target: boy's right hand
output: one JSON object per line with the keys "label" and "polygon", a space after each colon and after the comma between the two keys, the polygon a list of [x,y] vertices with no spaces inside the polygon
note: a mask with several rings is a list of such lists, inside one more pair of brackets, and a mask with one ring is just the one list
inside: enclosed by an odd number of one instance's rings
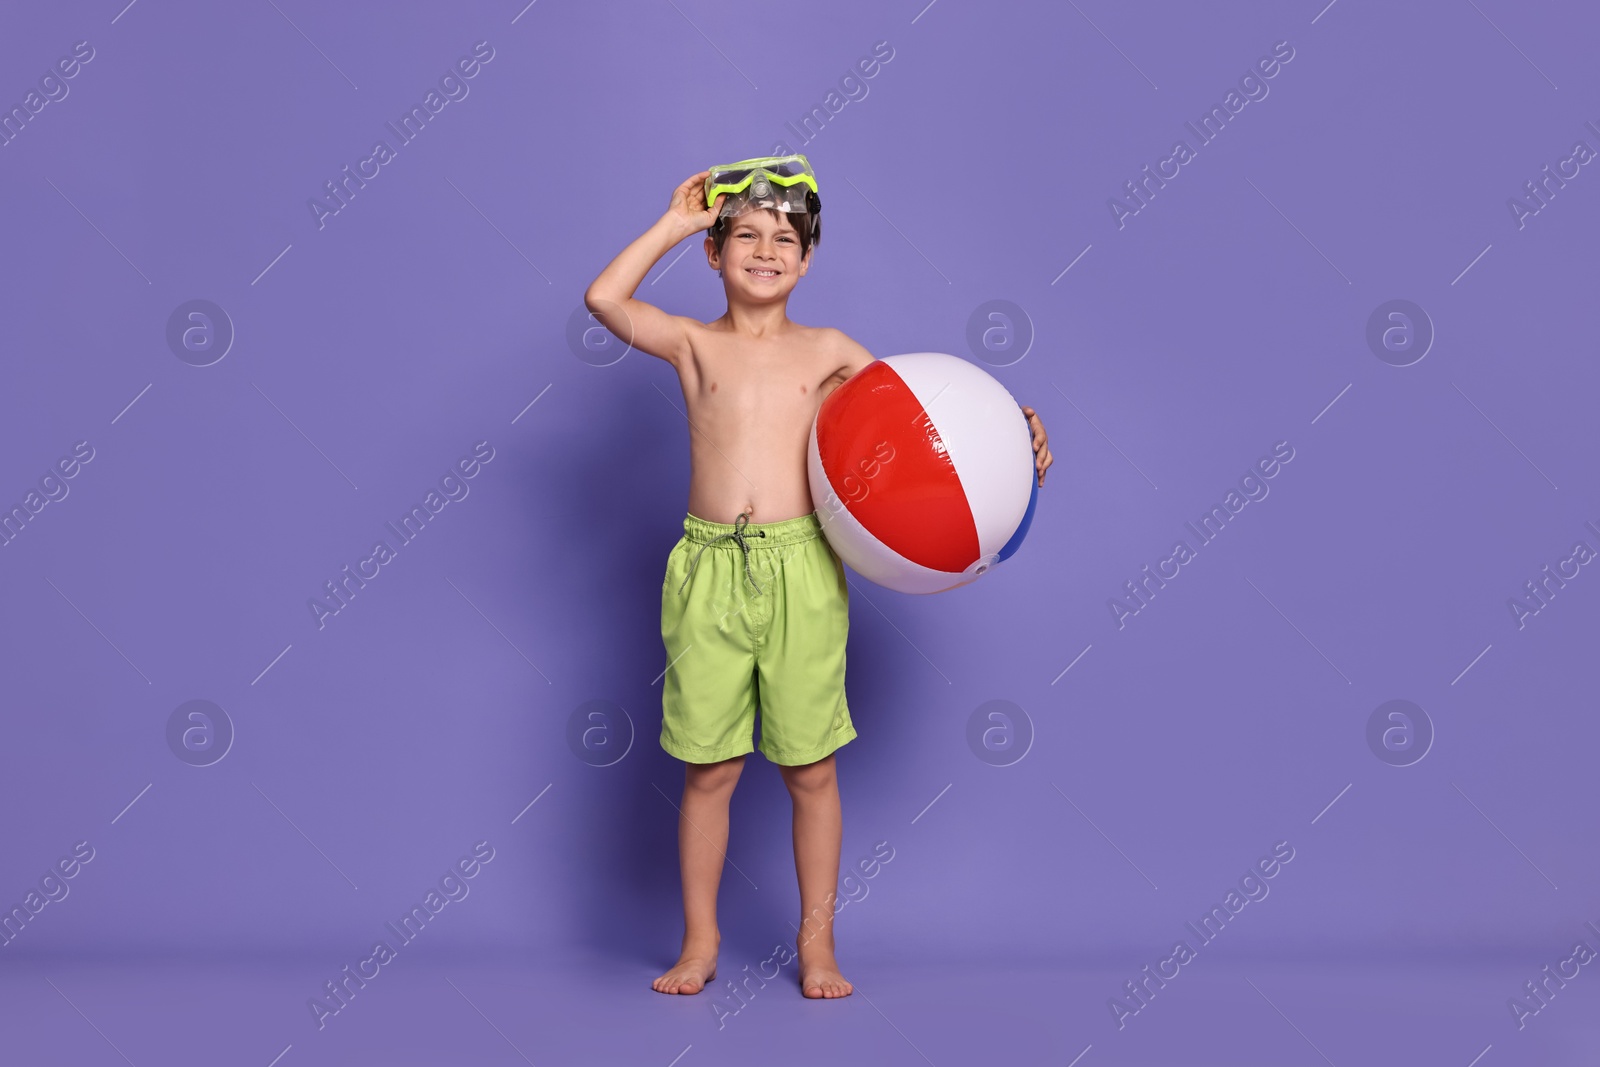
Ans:
{"label": "boy's right hand", "polygon": [[712,206],[706,207],[704,202],[705,180],[711,172],[707,170],[698,173],[684,181],[673,193],[667,214],[689,234],[708,229],[715,223],[726,194],[719,194]]}

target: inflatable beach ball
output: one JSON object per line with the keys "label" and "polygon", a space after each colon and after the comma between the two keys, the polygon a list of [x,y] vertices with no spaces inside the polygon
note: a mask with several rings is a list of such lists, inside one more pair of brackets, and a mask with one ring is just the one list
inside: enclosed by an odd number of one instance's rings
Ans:
{"label": "inflatable beach ball", "polygon": [[934,593],[969,583],[1018,550],[1034,513],[1037,490],[1030,430],[1017,402],[999,382],[976,364],[945,353],[914,353],[877,359],[834,390],[821,404],[811,431],[808,452],[808,475],[813,500],[825,537],[844,563],[873,582],[903,593]]}

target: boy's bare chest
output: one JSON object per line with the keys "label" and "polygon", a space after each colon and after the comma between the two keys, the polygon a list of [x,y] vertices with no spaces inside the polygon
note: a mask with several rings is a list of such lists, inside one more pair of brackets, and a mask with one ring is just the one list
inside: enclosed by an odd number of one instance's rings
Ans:
{"label": "boy's bare chest", "polygon": [[745,414],[809,419],[815,413],[825,382],[835,372],[814,352],[794,352],[782,354],[745,352],[738,354],[715,354],[699,360],[694,382],[685,382],[685,393],[696,407],[707,413]]}
{"label": "boy's bare chest", "polygon": [[709,375],[695,392],[687,394],[688,412],[694,423],[719,438],[730,432],[741,437],[750,433],[784,438],[808,431],[818,409],[820,393],[813,383],[793,375],[755,379],[737,375]]}

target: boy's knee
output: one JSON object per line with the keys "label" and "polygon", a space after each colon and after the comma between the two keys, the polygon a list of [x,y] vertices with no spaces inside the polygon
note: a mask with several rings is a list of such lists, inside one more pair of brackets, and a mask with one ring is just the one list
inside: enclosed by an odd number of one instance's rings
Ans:
{"label": "boy's knee", "polygon": [[831,756],[813,763],[783,768],[783,776],[791,791],[814,792],[832,788],[836,783],[836,767],[835,762]]}
{"label": "boy's knee", "polygon": [[732,759],[709,764],[686,763],[686,787],[707,792],[717,792],[732,789],[741,774],[743,763],[743,756]]}

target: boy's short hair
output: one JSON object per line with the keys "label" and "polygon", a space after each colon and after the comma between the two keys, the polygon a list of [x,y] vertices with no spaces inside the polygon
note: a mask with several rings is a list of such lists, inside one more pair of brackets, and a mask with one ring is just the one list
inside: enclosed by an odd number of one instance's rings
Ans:
{"label": "boy's short hair", "polygon": [[[758,209],[787,221],[796,232],[800,245],[800,255],[802,260],[814,244],[820,243],[821,232],[820,205],[818,200],[815,210],[809,212],[802,218],[795,214],[779,211],[773,207]],[[718,218],[709,231],[717,253],[720,257],[732,224],[739,216],[729,217],[725,216]]]}

